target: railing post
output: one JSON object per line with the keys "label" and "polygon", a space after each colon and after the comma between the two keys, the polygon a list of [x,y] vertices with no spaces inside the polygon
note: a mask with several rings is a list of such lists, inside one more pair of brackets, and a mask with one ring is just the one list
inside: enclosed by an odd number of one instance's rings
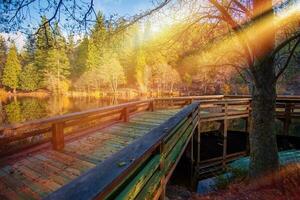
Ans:
{"label": "railing post", "polygon": [[222,123],[224,123],[223,132],[223,167],[227,166],[226,165],[227,148],[227,137],[228,125],[228,121],[227,117],[228,113],[228,103],[225,103],[224,107],[225,106],[224,112],[225,112],[224,122]]}
{"label": "railing post", "polygon": [[284,135],[288,135],[289,131],[290,122],[291,122],[290,116],[291,112],[291,104],[287,103],[285,105],[285,112],[284,127]]}
{"label": "railing post", "polygon": [[125,107],[123,110],[122,114],[123,116],[123,120],[124,122],[128,122],[129,120],[129,107]]}
{"label": "railing post", "polygon": [[201,163],[200,162],[200,154],[201,152],[200,153],[201,148],[200,144],[201,146],[201,131],[200,126],[201,122],[200,124],[200,118],[198,124],[197,130],[198,128],[197,135],[197,164]]}
{"label": "railing post", "polygon": [[154,110],[154,100],[151,100],[149,103],[149,111],[153,112]]}
{"label": "railing post", "polygon": [[[164,174],[162,178],[160,181],[161,193],[159,197],[159,200],[165,200],[166,190],[166,182],[165,178],[166,178]],[[164,150],[164,144],[162,140],[159,148],[159,152],[161,156],[161,158],[159,168],[160,171],[164,172],[165,164],[164,159],[165,159],[163,155],[162,157]]]}
{"label": "railing post", "polygon": [[64,148],[64,122],[57,122],[52,125],[52,141],[53,149],[56,150],[63,150]]}

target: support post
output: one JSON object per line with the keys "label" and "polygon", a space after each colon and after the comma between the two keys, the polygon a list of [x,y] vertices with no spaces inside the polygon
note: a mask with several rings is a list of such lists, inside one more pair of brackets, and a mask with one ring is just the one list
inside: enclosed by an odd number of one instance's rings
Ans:
{"label": "support post", "polygon": [[[159,199],[160,200],[165,200],[166,190],[166,185],[165,174],[160,181],[161,193]],[[164,158],[162,157],[160,161],[160,163],[159,167],[160,171],[164,171],[165,164],[164,162]],[[160,148],[160,154],[163,155],[164,147],[163,143],[161,143]]]}
{"label": "support post", "polygon": [[291,122],[291,116],[290,118],[291,110],[291,104],[287,103],[285,106],[285,115],[284,124],[284,128],[283,132],[284,130],[284,135],[288,135],[289,131],[289,127]]}
{"label": "support post", "polygon": [[190,154],[191,158],[191,163],[190,174],[191,172],[190,177],[190,184],[193,188],[194,186],[194,132],[192,132],[191,141],[191,153],[190,151],[191,155]]}
{"label": "support post", "polygon": [[225,111],[225,113],[223,129],[223,166],[225,169],[226,164],[227,148],[227,137],[228,121],[227,117],[228,113],[228,105],[226,102],[224,106],[225,106],[224,113]]}
{"label": "support post", "polygon": [[149,111],[153,112],[154,110],[154,100],[151,100],[149,103]]}
{"label": "support post", "polygon": [[54,123],[52,126],[52,145],[54,150],[63,150],[64,148],[64,122],[57,122],[59,123]]}
{"label": "support post", "polygon": [[129,107],[125,107],[123,110],[122,114],[123,116],[123,120],[124,122],[128,122],[129,120]]}
{"label": "support post", "polygon": [[200,122],[200,118],[199,120],[197,130],[198,130],[197,133],[197,164],[201,163],[200,162],[201,147],[201,135]]}

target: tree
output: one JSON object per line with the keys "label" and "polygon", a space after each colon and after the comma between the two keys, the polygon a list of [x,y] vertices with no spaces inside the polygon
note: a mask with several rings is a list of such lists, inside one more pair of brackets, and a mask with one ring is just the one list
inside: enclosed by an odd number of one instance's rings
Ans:
{"label": "tree", "polygon": [[252,0],[253,11],[248,10],[247,7],[236,1],[234,1],[235,6],[244,11],[246,17],[249,22],[246,27],[238,23],[230,12],[226,9],[226,5],[221,4],[215,0],[209,0],[221,14],[221,18],[230,26],[232,31],[237,35],[237,38],[243,50],[243,54],[246,59],[251,79],[252,87],[251,91],[252,99],[252,118],[250,138],[250,177],[256,177],[279,168],[278,158],[275,130],[275,113],[276,91],[276,82],[281,72],[276,74],[274,62],[274,57],[278,52],[282,48],[291,41],[300,37],[300,35],[289,36],[285,41],[279,41],[277,46],[275,43],[276,23],[273,10],[273,5],[271,0]]}
{"label": "tree", "polygon": [[34,62],[36,47],[36,38],[32,35],[28,35],[26,41],[24,48],[25,52],[24,50],[23,60],[24,58],[24,65]]}
{"label": "tree", "polygon": [[[2,77],[2,75],[5,63],[6,62],[7,46],[4,38],[0,35],[0,77]],[[0,85],[2,86],[2,82]]]}
{"label": "tree", "polygon": [[9,50],[5,66],[4,67],[3,75],[2,80],[3,84],[13,90],[14,93],[16,93],[16,89],[18,88],[19,84],[19,75],[21,71],[21,65],[18,58],[17,51],[15,44],[12,44],[12,45]]}
{"label": "tree", "polygon": [[45,61],[49,58],[48,52],[53,48],[54,48],[55,40],[53,34],[53,33],[50,28],[49,23],[45,23],[47,22],[47,19],[44,15],[41,19],[41,26],[45,26],[44,27],[36,36],[36,47],[34,55],[34,63],[41,76],[41,80],[44,81],[45,77],[46,78],[44,73],[48,65],[47,64]]}
{"label": "tree", "polygon": [[46,67],[44,71],[43,70],[44,76],[44,85],[51,91],[60,94],[65,91],[68,90],[68,83],[67,78],[69,77],[70,73],[70,66],[68,58],[65,52],[55,48],[53,48],[48,52],[48,56],[46,60],[45,59]]}
{"label": "tree", "polygon": [[71,76],[73,79],[77,79],[78,78],[86,71],[87,67],[88,49],[88,44],[89,42],[87,37],[85,37],[74,50],[74,61],[72,65],[71,63],[72,68],[71,69]]}
{"label": "tree", "polygon": [[112,55],[111,58],[106,60],[103,65],[104,66],[99,69],[101,70],[103,74],[103,78],[104,82],[109,84],[109,86],[114,93],[116,93],[119,85],[122,84],[124,84],[126,81],[123,67],[122,66],[116,57]]}
{"label": "tree", "polygon": [[20,89],[27,91],[33,91],[38,89],[39,87],[40,80],[38,71],[35,65],[31,63],[32,64],[25,65],[20,75]]}
{"label": "tree", "polygon": [[147,68],[148,68],[143,50],[139,49],[138,48],[136,55],[135,72],[135,78],[138,86],[141,92],[146,93],[148,89],[148,83]]}
{"label": "tree", "polygon": [[107,35],[108,35],[105,23],[105,18],[103,14],[99,12],[97,16],[96,22],[93,28],[90,39],[88,45],[88,52],[87,65],[87,69],[90,70],[94,69],[101,65],[103,62],[103,57],[105,49],[107,46],[108,41],[107,39]]}

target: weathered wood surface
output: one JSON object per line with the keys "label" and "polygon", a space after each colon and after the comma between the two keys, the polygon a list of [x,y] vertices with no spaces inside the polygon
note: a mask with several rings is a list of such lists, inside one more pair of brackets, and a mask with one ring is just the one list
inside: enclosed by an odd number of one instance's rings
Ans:
{"label": "weathered wood surface", "polygon": [[[62,188],[47,197],[48,200],[55,199],[92,199],[96,198],[101,199],[125,199],[147,199],[157,199],[163,193],[165,185],[186,147],[198,123],[199,117],[199,102],[190,105],[186,107],[167,121],[151,131],[122,150],[118,152],[101,163],[94,168]],[[158,158],[160,158],[159,167],[157,162]],[[139,120],[139,118],[134,119]]]}
{"label": "weathered wood surface", "polygon": [[13,158],[0,159],[0,199],[40,199],[45,197],[59,188],[73,180],[80,175],[94,167],[114,153],[119,151],[126,146],[142,136],[178,112],[177,108],[172,110],[159,110],[152,112],[146,112],[137,114],[130,118],[130,123],[121,122],[95,132],[83,136],[78,139],[66,143],[64,149],[60,151],[56,151],[51,149],[42,149],[39,151]]}
{"label": "weathered wood surface", "polygon": [[[161,196],[164,192],[164,187],[186,146],[190,140],[193,132],[200,122],[204,123],[210,121],[224,121],[224,137],[227,131],[227,120],[241,118],[248,118],[251,112],[251,99],[244,96],[234,98],[221,96],[193,97],[164,98],[133,102],[120,105],[102,108],[45,119],[4,127],[0,129],[6,136],[0,139],[2,149],[7,144],[38,136],[45,136],[44,142],[52,141],[53,151],[49,145],[44,148],[24,152],[5,159],[0,159],[0,199],[40,199],[64,186],[64,189],[54,193],[48,199],[90,199],[98,196],[100,198],[107,197],[111,199],[119,197],[155,199]],[[284,120],[286,133],[288,128],[291,119],[300,116],[300,98],[296,97],[292,98],[280,97],[277,103],[277,118]],[[224,165],[224,158],[229,158],[225,151],[220,162]],[[182,106],[187,107],[176,114]],[[112,166],[113,162],[117,162],[119,166]],[[152,129],[161,125],[160,129],[152,130]],[[162,125],[169,117],[173,118]],[[161,159],[158,167],[157,158]],[[83,177],[76,178],[86,172]],[[123,185],[124,181],[128,181],[127,185]],[[146,176],[147,172],[152,176]],[[116,152],[115,156],[109,157]],[[90,168],[92,172],[87,172]]]}

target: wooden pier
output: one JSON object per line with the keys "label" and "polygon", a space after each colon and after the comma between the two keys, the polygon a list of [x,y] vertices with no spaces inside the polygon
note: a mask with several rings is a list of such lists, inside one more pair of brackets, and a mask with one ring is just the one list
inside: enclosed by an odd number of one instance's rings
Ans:
{"label": "wooden pier", "polygon": [[[247,96],[220,96],[209,96],[162,98],[133,102],[75,113],[13,125],[2,127],[0,137],[0,199],[132,199],[158,199],[164,197],[165,187],[187,146],[192,146],[190,154],[192,166],[198,172],[218,162],[223,167],[228,162],[246,154],[246,152],[239,152],[227,155],[227,141],[228,121],[234,119],[244,119],[246,123],[245,131],[249,131],[251,108],[251,99]],[[213,121],[220,122],[224,139],[222,157],[201,161],[200,157],[201,125]],[[287,133],[291,119],[300,117],[300,97],[289,97],[279,96],[277,100],[277,117],[284,122],[284,131]],[[197,151],[192,147],[196,142]]]}

